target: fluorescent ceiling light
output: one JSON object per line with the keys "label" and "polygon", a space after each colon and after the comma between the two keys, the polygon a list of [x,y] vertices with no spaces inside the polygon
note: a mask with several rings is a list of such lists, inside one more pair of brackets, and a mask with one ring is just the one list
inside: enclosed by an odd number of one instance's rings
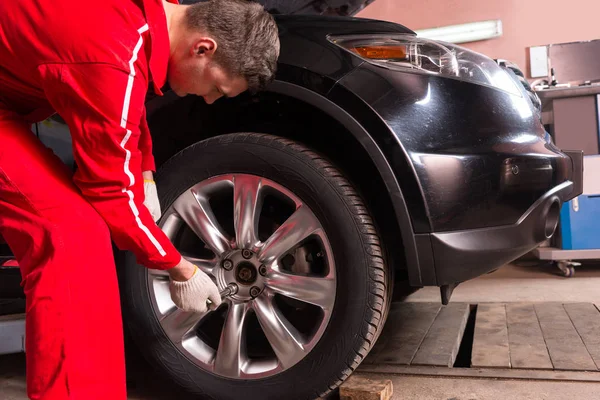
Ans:
{"label": "fluorescent ceiling light", "polygon": [[491,20],[478,22],[447,26],[443,27],[419,30],[415,31],[419,37],[435,40],[439,40],[451,43],[463,43],[494,38],[502,35],[502,24],[501,20]]}

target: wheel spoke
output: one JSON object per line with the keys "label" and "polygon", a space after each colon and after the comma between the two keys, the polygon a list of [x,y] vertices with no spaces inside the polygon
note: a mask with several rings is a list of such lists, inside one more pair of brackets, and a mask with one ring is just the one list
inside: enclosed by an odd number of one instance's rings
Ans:
{"label": "wheel spoke", "polygon": [[188,261],[197,266],[200,270],[209,275],[213,275],[213,270],[216,265],[217,261],[216,259],[210,260],[202,259],[185,255],[182,256]]}
{"label": "wheel spoke", "polygon": [[247,313],[247,308],[246,304],[235,304],[231,303],[228,312],[222,332],[215,360],[215,372],[230,377],[239,377],[242,367],[246,360],[245,356],[242,352],[242,348],[245,344],[243,340],[243,331],[244,323]]}
{"label": "wheel spoke", "polygon": [[265,284],[275,292],[287,297],[315,305],[325,310],[331,310],[335,299],[336,286],[335,279],[331,278],[299,276],[275,271],[269,273]]}
{"label": "wheel spoke", "polygon": [[176,211],[190,228],[193,230],[216,255],[220,255],[231,249],[230,243],[219,224],[213,212],[207,199],[202,197],[190,190],[179,197],[173,206]]}
{"label": "wheel spoke", "polygon": [[273,234],[265,243],[259,254],[259,258],[263,263],[268,264],[278,259],[298,245],[304,240],[321,229],[320,223],[308,208],[309,207],[300,206]]}
{"label": "wheel spoke", "polygon": [[168,337],[176,343],[180,343],[199,323],[209,312],[205,313],[198,313],[185,311],[176,307],[172,307],[160,320],[161,324]]}
{"label": "wheel spoke", "polygon": [[236,236],[236,241],[238,248],[243,248],[252,249],[257,242],[257,232],[260,215],[262,199],[260,195],[260,190],[262,185],[262,181],[260,177],[248,175],[240,175],[234,177],[234,220]]}
{"label": "wheel spoke", "polygon": [[290,367],[298,361],[303,358],[306,352],[301,334],[297,330],[274,306],[273,301],[273,297],[267,293],[265,293],[254,300],[254,309],[265,336],[271,345],[281,365],[285,368]]}
{"label": "wheel spoke", "polygon": [[172,310],[175,306],[171,298],[169,285],[170,281],[168,276],[153,273],[158,272],[163,272],[158,270],[149,270],[150,285],[153,290],[157,309],[159,314],[159,318]]}
{"label": "wheel spoke", "polygon": [[160,226],[163,231],[167,237],[171,239],[175,236],[180,227],[183,222],[179,215],[175,212],[171,211],[166,211],[162,218],[161,224]]}

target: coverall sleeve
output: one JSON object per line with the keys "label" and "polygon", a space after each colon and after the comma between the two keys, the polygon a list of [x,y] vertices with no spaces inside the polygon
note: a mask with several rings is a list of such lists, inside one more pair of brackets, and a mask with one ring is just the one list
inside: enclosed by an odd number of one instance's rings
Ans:
{"label": "coverall sleeve", "polygon": [[148,84],[142,72],[130,73],[110,64],[83,63],[79,64],[49,65],[40,67],[47,97],[57,112],[67,123],[71,132],[74,155],[78,168],[74,176],[74,182],[84,196],[107,223],[114,241],[120,249],[132,251],[140,264],[152,269],[168,269],[175,266],[181,259],[180,254],[152,218],[150,213],[143,204],[144,196],[142,173],[143,156],[140,147],[142,118],[144,113],[144,101]]}
{"label": "coverall sleeve", "polygon": [[140,133],[139,148],[141,152],[142,158],[142,163],[141,165],[142,171],[149,171],[156,172],[154,157],[152,151],[152,140],[150,132],[148,126],[146,116],[146,110],[144,106],[140,123]]}

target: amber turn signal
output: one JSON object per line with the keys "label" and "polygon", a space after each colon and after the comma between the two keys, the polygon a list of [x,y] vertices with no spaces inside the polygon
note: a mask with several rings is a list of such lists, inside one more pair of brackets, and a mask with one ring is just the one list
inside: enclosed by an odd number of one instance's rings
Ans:
{"label": "amber turn signal", "polygon": [[382,46],[367,46],[355,47],[350,49],[361,56],[369,59],[390,60],[402,60],[406,59],[407,55],[407,51],[406,46],[399,45],[391,46]]}

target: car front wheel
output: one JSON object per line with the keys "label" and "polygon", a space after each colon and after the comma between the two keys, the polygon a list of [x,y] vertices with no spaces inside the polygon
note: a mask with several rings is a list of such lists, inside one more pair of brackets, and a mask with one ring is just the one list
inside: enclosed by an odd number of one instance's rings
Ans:
{"label": "car front wheel", "polygon": [[156,177],[164,213],[158,224],[183,255],[212,277],[220,290],[233,283],[238,290],[215,311],[204,314],[185,312],[177,308],[170,299],[167,273],[138,266],[130,255],[124,267],[124,316],[133,339],[148,359],[186,389],[206,399],[314,399],[336,387],[357,367],[373,345],[383,325],[389,304],[391,281],[375,226],[363,202],[351,184],[331,163],[304,146],[289,140],[264,134],[240,133],[208,139],[183,150],[161,167]]}

